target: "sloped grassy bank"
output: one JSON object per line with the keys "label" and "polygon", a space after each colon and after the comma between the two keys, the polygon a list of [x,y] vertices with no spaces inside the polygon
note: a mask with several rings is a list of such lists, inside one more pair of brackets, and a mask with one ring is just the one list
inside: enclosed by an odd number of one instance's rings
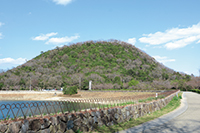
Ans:
{"label": "sloped grassy bank", "polygon": [[131,120],[121,123],[119,123],[119,124],[107,127],[107,126],[98,127],[95,131],[96,132],[104,133],[107,132],[115,132],[127,129],[141,124],[152,120],[157,118],[174,110],[178,107],[180,106],[181,102],[180,100],[182,99],[182,92],[178,94],[178,98],[177,96],[174,96],[172,100],[164,107],[160,110],[154,112],[150,114],[148,114],[145,116],[134,119],[129,119]]}

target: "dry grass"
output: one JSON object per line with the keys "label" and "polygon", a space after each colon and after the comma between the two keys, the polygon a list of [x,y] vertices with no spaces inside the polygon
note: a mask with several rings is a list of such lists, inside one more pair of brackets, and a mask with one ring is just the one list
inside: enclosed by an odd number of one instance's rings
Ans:
{"label": "dry grass", "polygon": [[81,95],[81,98],[112,98],[117,97],[132,96],[142,96],[151,94],[152,95],[156,95],[155,92],[89,92],[89,91],[87,92],[79,91],[78,94]]}

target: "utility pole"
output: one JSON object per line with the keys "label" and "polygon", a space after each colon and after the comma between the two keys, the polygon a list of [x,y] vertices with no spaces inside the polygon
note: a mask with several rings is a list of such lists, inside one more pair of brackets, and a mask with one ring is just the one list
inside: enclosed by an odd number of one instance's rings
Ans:
{"label": "utility pole", "polygon": [[89,90],[91,90],[92,82],[90,79],[89,84]]}

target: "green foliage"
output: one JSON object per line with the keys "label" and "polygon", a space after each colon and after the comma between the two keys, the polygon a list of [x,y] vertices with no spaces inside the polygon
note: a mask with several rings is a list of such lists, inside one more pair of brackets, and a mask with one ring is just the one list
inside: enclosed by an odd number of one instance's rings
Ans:
{"label": "green foliage", "polygon": [[0,81],[0,90],[3,88],[4,84],[5,83],[1,83]]}
{"label": "green foliage", "polygon": [[189,91],[195,92],[200,94],[200,89],[193,89]]}
{"label": "green foliage", "polygon": [[14,72],[15,75],[19,76],[20,75],[20,71],[18,71]]}
{"label": "green foliage", "polygon": [[[124,86],[127,90],[127,82],[131,86],[137,85],[139,83],[151,84],[152,81],[156,81],[160,79],[165,80],[171,80],[174,75],[178,83],[180,79],[181,80],[188,81],[192,78],[188,75],[182,75],[177,72],[171,72],[165,67],[154,61],[151,57],[137,49],[136,47],[128,44],[124,42],[116,41],[106,42],[108,41],[102,41],[96,42],[90,41],[88,42],[79,43],[68,46],[58,47],[52,50],[45,52],[41,51],[41,54],[21,66],[15,68],[15,69],[8,71],[4,74],[0,74],[0,82],[8,84],[10,88],[14,88],[14,84],[19,87],[28,88],[25,85],[29,84],[30,80],[27,80],[29,74],[32,77],[31,82],[34,88],[41,87],[39,88],[58,87],[79,85],[78,76],[82,75],[84,80],[80,82],[81,84],[80,88],[84,90],[88,90],[88,80],[91,80],[91,74],[97,74],[96,78],[93,83],[93,85],[103,84],[102,85],[108,84],[114,89],[123,89]],[[54,86],[48,79],[55,76],[55,81]],[[184,88],[184,84],[179,83],[179,88]],[[0,90],[5,86],[0,84]],[[16,83],[15,78],[21,79]],[[75,79],[70,79],[72,75]],[[130,81],[131,78],[136,81]],[[103,88],[101,85],[99,88]],[[121,81],[123,78],[124,82]],[[191,86],[187,86],[188,88]]]}
{"label": "green foliage", "polygon": [[119,76],[116,76],[114,79],[114,83],[118,83],[120,85],[121,84],[121,80]]}
{"label": "green foliage", "polygon": [[186,87],[186,81],[183,79],[179,79],[181,80],[175,79],[177,80],[173,80],[171,83],[171,84],[176,86],[177,88],[175,89],[179,89],[183,91],[186,90],[187,85]]}
{"label": "green foliage", "polygon": [[190,81],[191,80],[191,76],[189,75],[187,75],[183,78],[187,81]]}
{"label": "green foliage", "polygon": [[133,79],[127,84],[130,86],[135,86],[140,82],[138,81]]}
{"label": "green foliage", "polygon": [[25,81],[22,77],[19,83],[21,85],[25,85]]}
{"label": "green foliage", "polygon": [[22,65],[21,70],[28,72],[29,72],[33,71],[32,67],[27,66],[23,66]]}
{"label": "green foliage", "polygon": [[162,78],[163,80],[167,80],[169,77],[170,76],[166,73],[162,73]]}
{"label": "green foliage", "polygon": [[20,90],[25,90],[25,88],[23,87],[21,87]]}
{"label": "green foliage", "polygon": [[173,98],[174,101],[178,101],[179,99],[179,97],[175,96]]}
{"label": "green foliage", "polygon": [[77,86],[72,86],[70,87],[66,87],[68,88],[64,87],[63,90],[63,94],[67,94],[72,95],[73,94],[77,94]]}
{"label": "green foliage", "polygon": [[89,88],[89,81],[88,80],[84,80],[81,84],[81,90],[88,90]]}

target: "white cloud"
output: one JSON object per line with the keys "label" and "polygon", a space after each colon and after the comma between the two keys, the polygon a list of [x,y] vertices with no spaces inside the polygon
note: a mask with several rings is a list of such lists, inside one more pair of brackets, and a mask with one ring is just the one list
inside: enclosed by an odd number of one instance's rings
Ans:
{"label": "white cloud", "polygon": [[1,22],[0,23],[0,27],[5,24]]}
{"label": "white cloud", "polygon": [[59,5],[66,5],[73,1],[74,0],[54,0],[52,1]]}
{"label": "white cloud", "polygon": [[0,39],[2,39],[2,33],[0,33]]}
{"label": "white cloud", "polygon": [[53,32],[46,34],[42,34],[39,36],[32,38],[32,40],[42,40],[43,41],[49,39],[49,37],[57,35],[57,33]]}
{"label": "white cloud", "polygon": [[127,42],[133,45],[135,45],[136,41],[136,38],[129,38]]}
{"label": "white cloud", "polygon": [[184,72],[184,73],[190,75],[192,73],[185,71]]}
{"label": "white cloud", "polygon": [[151,33],[147,35],[142,35],[145,37],[142,37],[138,40],[143,43],[147,43],[151,45],[164,45],[165,48],[170,49],[170,50],[184,47],[196,41],[198,41],[199,43],[200,37],[200,23],[197,24],[190,27],[184,28],[174,28],[167,30],[164,32],[157,32],[153,34]]}
{"label": "white cloud", "polygon": [[44,44],[59,44],[72,42],[74,40],[79,38],[81,36],[78,35],[73,36],[69,37],[67,36],[59,38],[51,38]]}
{"label": "white cloud", "polygon": [[200,39],[200,35],[196,36],[192,36],[182,39],[172,42],[166,43],[164,47],[167,47],[165,48],[172,50],[170,49],[175,49],[184,47],[191,43]]}
{"label": "white cloud", "polygon": [[174,59],[169,59],[168,57],[164,56],[165,57],[157,56],[153,56],[153,58],[154,58],[159,62],[164,64],[168,62],[173,62],[177,60]]}
{"label": "white cloud", "polygon": [[0,65],[3,64],[7,64],[7,63],[11,64],[15,64],[18,65],[22,64],[26,62],[26,59],[24,58],[12,59],[14,58],[2,58],[4,59],[0,59]]}
{"label": "white cloud", "polygon": [[[1,22],[0,23],[0,27],[5,24]],[[2,35],[3,36],[1,32],[0,34],[0,39],[2,39]]]}

